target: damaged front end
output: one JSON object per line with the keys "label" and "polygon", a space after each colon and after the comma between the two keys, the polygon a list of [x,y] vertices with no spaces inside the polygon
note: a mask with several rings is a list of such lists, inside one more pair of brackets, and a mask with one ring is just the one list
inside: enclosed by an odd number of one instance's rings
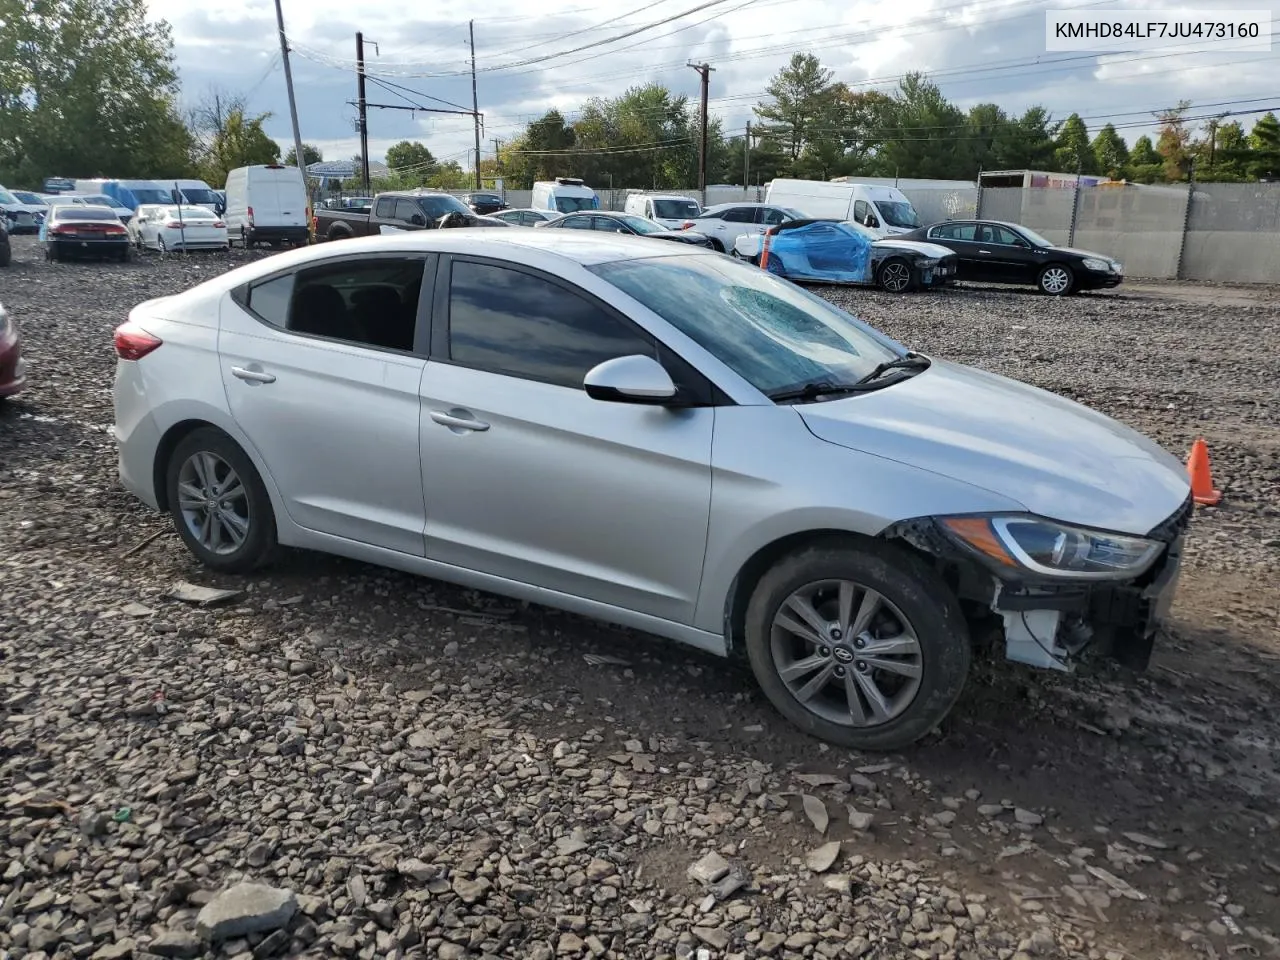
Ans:
{"label": "damaged front end", "polygon": [[993,515],[911,519],[892,525],[883,536],[900,539],[932,557],[977,626],[986,624],[1002,632],[1007,659],[1044,668],[1071,671],[1074,659],[1087,648],[1102,653],[1131,668],[1145,670],[1151,656],[1156,630],[1168,614],[1178,582],[1184,538],[1194,505],[1189,494],[1181,508],[1143,537],[1075,527],[1030,515]]}

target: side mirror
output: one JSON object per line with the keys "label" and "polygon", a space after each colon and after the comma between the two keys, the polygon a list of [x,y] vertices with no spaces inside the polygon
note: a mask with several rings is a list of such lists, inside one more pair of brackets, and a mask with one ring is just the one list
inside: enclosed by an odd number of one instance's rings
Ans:
{"label": "side mirror", "polygon": [[608,360],[591,369],[584,378],[584,388],[588,396],[597,400],[638,404],[663,405],[674,399],[677,391],[675,385],[666,369],[652,357],[643,355],[631,355]]}
{"label": "side mirror", "polygon": [[880,224],[877,218],[873,215],[869,215],[866,222],[866,226],[874,229],[879,228]]}
{"label": "side mirror", "polygon": [[412,225],[426,227],[426,220],[424,216],[420,214],[414,214],[408,222]]}

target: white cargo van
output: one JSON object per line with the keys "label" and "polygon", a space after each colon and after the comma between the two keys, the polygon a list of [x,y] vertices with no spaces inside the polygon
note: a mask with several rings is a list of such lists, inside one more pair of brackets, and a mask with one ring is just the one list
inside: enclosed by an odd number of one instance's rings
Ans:
{"label": "white cargo van", "polygon": [[908,232],[922,226],[917,213],[905,194],[893,187],[859,183],[777,179],[768,186],[765,202],[796,208],[810,218],[831,218],[858,223],[878,237],[886,237]]}
{"label": "white cargo van", "polygon": [[309,203],[304,178],[298,167],[269,164],[232,169],[227,175],[225,220],[230,241],[248,247],[258,242],[268,242],[275,246],[281,242],[306,243],[309,236]]}
{"label": "white cargo van", "polygon": [[583,210],[598,209],[600,205],[598,196],[581,178],[559,177],[552,181],[538,181],[533,184],[531,207],[538,210],[549,210],[558,213],[567,213]]}
{"label": "white cargo van", "polygon": [[631,193],[626,198],[623,211],[628,214],[645,217],[671,229],[679,229],[689,220],[700,215],[702,211],[697,200],[677,194],[663,194]]}

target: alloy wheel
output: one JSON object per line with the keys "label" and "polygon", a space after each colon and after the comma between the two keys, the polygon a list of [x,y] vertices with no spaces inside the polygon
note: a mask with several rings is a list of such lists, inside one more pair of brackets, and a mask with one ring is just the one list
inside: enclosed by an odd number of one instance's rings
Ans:
{"label": "alloy wheel", "polygon": [[772,621],[770,648],[774,668],[790,694],[801,706],[828,722],[850,727],[874,727],[890,722],[909,708],[919,690],[924,667],[921,644],[907,616],[883,595],[857,582],[846,580],[823,580],[798,588],[781,604]]}
{"label": "alloy wheel", "polygon": [[180,511],[191,535],[205,548],[215,554],[228,555],[240,549],[250,532],[251,516],[247,489],[234,469],[217,454],[207,451],[199,451],[188,457],[179,470],[177,487]]}
{"label": "alloy wheel", "polygon": [[895,261],[887,264],[883,267],[881,275],[881,283],[884,288],[895,293],[901,292],[907,289],[911,280],[910,269],[903,263]]}
{"label": "alloy wheel", "polygon": [[1047,293],[1056,295],[1064,293],[1069,287],[1071,279],[1066,270],[1061,267],[1048,267],[1043,273],[1041,279],[1041,287]]}

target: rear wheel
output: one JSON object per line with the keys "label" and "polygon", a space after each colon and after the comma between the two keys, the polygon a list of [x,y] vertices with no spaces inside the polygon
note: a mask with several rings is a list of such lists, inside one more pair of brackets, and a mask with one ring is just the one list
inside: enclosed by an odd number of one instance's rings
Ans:
{"label": "rear wheel", "polygon": [[276,528],[269,496],[252,462],[229,436],[212,427],[195,430],[178,443],[165,470],[168,507],[176,529],[190,551],[206,566],[228,573],[247,573],[267,561],[276,547]]}
{"label": "rear wheel", "polygon": [[854,749],[891,750],[905,747],[927,734],[948,714],[966,682],[971,654],[969,632],[955,597],[933,570],[911,554],[881,542],[813,546],[783,558],[760,579],[751,596],[746,617],[746,645],[751,665],[762,690],[778,710],[802,730],[821,739]]}
{"label": "rear wheel", "polygon": [[167,247],[163,235],[157,235],[157,240],[156,240],[158,252],[163,255],[167,253]]}
{"label": "rear wheel", "polygon": [[914,279],[912,268],[908,263],[900,258],[891,258],[881,265],[878,271],[877,280],[880,286],[891,293],[900,294],[908,291],[913,287]]}
{"label": "rear wheel", "polygon": [[723,253],[726,252],[724,245],[717,239],[713,237],[709,238],[711,247],[717,252]]}

